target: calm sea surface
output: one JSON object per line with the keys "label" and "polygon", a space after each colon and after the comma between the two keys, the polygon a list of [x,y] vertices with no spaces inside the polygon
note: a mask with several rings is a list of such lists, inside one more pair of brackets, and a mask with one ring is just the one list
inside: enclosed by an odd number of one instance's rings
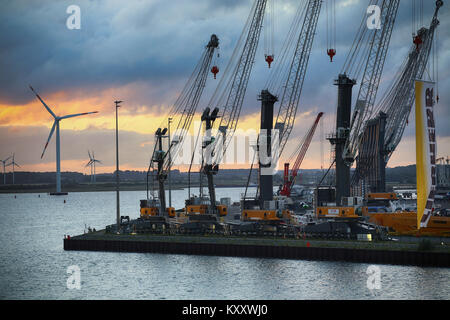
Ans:
{"label": "calm sea surface", "polygon": [[[63,238],[65,234],[76,235],[84,232],[85,225],[100,229],[115,222],[115,192],[96,192],[92,193],[72,193],[64,197],[53,197],[46,194],[28,194],[0,195],[0,299],[220,299],[425,299],[450,299],[450,269],[383,265],[378,265],[381,273],[381,289],[372,291],[367,288],[368,264],[245,258],[177,255],[87,252],[67,252],[63,250]],[[121,192],[121,214],[136,218],[139,214],[139,200],[145,198],[145,192]],[[81,271],[81,290],[67,288],[67,267],[77,265]],[[217,189],[218,197],[231,197],[235,202],[244,190],[238,188]],[[183,189],[172,193],[173,203],[177,209],[182,207],[187,194]]]}

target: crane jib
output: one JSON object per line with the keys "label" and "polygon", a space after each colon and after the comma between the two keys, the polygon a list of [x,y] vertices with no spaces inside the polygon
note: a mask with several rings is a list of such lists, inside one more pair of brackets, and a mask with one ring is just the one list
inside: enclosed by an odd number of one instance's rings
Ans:
{"label": "crane jib", "polygon": [[307,7],[305,16],[296,47],[284,88],[279,110],[275,123],[275,128],[280,130],[280,156],[281,156],[290,134],[293,128],[304,81],[311,51],[322,3],[320,0],[309,0]]}
{"label": "crane jib", "polygon": [[230,89],[226,97],[226,103],[217,105],[221,110],[219,128],[222,144],[216,142],[215,147],[221,150],[214,150],[214,156],[213,163],[217,165],[220,163],[227,148],[236,130],[242,106],[253,65],[262,27],[267,0],[257,0],[255,4],[254,10],[251,14],[251,20],[242,50],[229,82],[225,87]]}
{"label": "crane jib", "polygon": [[357,99],[357,104],[353,111],[359,113],[355,116],[355,120],[350,128],[350,134],[346,142],[343,155],[344,159],[349,165],[353,163],[357,153],[365,122],[371,117],[385,61],[391,38],[392,33],[398,10],[400,0],[384,0],[381,9],[381,29],[375,29],[369,41],[369,48],[364,71]]}

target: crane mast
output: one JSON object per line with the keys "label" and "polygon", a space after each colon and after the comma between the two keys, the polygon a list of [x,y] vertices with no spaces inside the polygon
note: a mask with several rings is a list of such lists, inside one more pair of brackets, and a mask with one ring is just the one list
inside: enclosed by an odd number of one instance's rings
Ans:
{"label": "crane mast", "polygon": [[[382,73],[396,17],[400,0],[383,0],[381,8],[381,17],[380,15],[381,24],[380,29],[375,29],[370,40],[368,53],[364,71],[351,122],[349,134],[344,148],[343,157],[347,165],[351,166],[355,159],[360,142],[362,132],[366,121],[371,117]],[[350,52],[349,56],[354,56],[354,52]],[[365,33],[365,26],[363,26],[364,31],[360,31]],[[354,50],[358,50],[358,45]]]}
{"label": "crane mast", "polygon": [[[155,134],[155,145],[149,168],[153,169],[152,173],[156,172],[156,178],[158,181],[160,214],[164,214],[166,210],[165,191],[164,185],[167,175],[183,144],[186,135],[189,129],[204,89],[214,54],[219,45],[219,40],[217,36],[213,34],[191,76],[173,106],[169,114],[169,118],[174,117],[178,118],[177,127],[172,140],[166,151],[163,150],[163,143],[162,139],[166,137],[167,128],[158,128]],[[147,201],[150,197],[147,193]],[[157,169],[153,168],[156,164]],[[148,189],[148,181],[147,183],[147,191]]]}
{"label": "crane mast", "polygon": [[295,118],[300,98],[308,64],[312,46],[316,30],[318,20],[322,4],[322,0],[309,0],[306,10],[305,16],[289,71],[285,84],[279,109],[274,128],[279,130],[279,155],[281,155],[287,142],[294,125]]}
{"label": "crane mast", "polygon": [[[215,213],[216,209],[216,199],[213,175],[217,174],[219,169],[219,165],[235,132],[242,106],[249,79],[251,73],[263,23],[267,0],[256,0],[251,11],[246,27],[244,28],[243,35],[247,31],[243,45],[241,50],[239,42],[232,56],[238,56],[236,66],[228,66],[227,69],[233,68],[228,83],[224,86],[220,83],[208,106],[209,109],[220,110],[219,116],[218,136],[216,140],[214,137],[208,136],[209,141],[204,141],[203,148],[203,159],[207,159],[202,164],[201,172],[207,176],[210,202],[210,209],[211,213]],[[224,90],[218,100],[217,98],[220,90]],[[205,114],[202,118],[206,119],[208,118]]]}

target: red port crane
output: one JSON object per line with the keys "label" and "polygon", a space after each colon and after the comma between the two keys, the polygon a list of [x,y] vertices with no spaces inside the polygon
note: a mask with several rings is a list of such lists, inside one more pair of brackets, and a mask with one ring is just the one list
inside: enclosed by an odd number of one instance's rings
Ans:
{"label": "red port crane", "polygon": [[320,112],[317,116],[312,126],[305,137],[302,141],[297,149],[299,152],[297,156],[293,167],[291,171],[291,176],[289,176],[289,163],[285,163],[284,168],[284,179],[283,186],[280,192],[281,195],[290,197],[291,191],[291,187],[294,185],[297,174],[303,160],[309,147],[315,132],[318,124],[320,120],[323,115],[323,112]]}

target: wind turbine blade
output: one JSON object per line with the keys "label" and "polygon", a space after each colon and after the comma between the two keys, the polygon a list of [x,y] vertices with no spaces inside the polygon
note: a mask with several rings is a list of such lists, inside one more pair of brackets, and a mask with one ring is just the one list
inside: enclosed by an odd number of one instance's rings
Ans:
{"label": "wind turbine blade", "polygon": [[98,111],[93,111],[95,112],[89,112],[77,114],[68,115],[61,117],[60,118],[60,119],[64,119],[80,116],[85,115],[98,113]]}
{"label": "wind turbine blade", "polygon": [[89,150],[88,149],[88,154],[91,161],[92,161],[92,157]]}
{"label": "wind turbine blade", "polygon": [[20,165],[14,162],[14,165],[20,168]]}
{"label": "wind turbine blade", "polygon": [[4,160],[1,161],[4,162],[6,163],[10,158],[11,160],[12,156],[10,156]]}
{"label": "wind turbine blade", "polygon": [[45,145],[44,149],[42,153],[41,158],[42,159],[47,147],[50,140],[55,130],[56,124],[57,121],[55,120],[51,130],[47,141]]}
{"label": "wind turbine blade", "polygon": [[57,117],[50,108],[42,99],[34,90],[31,86],[31,85],[29,86],[30,88],[37,97],[41,102],[50,114],[56,119]]}

